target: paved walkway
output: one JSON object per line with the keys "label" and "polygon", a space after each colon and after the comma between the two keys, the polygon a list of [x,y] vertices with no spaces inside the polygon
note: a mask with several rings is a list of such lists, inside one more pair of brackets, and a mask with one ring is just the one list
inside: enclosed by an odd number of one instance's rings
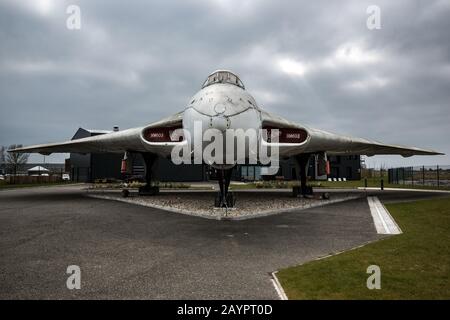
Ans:
{"label": "paved walkway", "polygon": [[[0,298],[95,298],[192,299],[278,299],[277,294],[270,280],[269,272],[300,263],[335,252],[345,250],[383,237],[376,232],[366,199],[362,199],[306,210],[242,221],[219,221],[193,217],[125,203],[88,198],[79,187],[61,187],[55,187],[0,191]],[[66,266],[75,264],[81,267],[82,278],[81,290],[70,291],[66,287]]]}

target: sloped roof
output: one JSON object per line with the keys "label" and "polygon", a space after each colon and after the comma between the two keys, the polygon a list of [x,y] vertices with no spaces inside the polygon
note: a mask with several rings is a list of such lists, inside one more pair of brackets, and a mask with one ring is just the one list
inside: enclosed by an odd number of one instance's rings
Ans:
{"label": "sloped roof", "polygon": [[75,132],[75,133],[71,140],[73,140],[88,137],[96,135],[104,134],[114,132],[110,130],[86,129],[81,127]]}
{"label": "sloped roof", "polygon": [[49,170],[41,166],[36,166],[27,170],[30,171],[42,171],[40,172],[45,171],[49,171]]}
{"label": "sloped roof", "polygon": [[90,129],[86,129],[82,128],[85,130],[90,133],[99,134],[104,134],[113,132],[114,131],[108,130],[104,130]]}

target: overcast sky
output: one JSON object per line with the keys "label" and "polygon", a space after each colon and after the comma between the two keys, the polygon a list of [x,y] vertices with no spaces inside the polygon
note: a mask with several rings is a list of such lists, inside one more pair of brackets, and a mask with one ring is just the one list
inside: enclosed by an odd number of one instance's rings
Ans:
{"label": "overcast sky", "polygon": [[[122,1],[0,0],[0,145],[56,142],[70,139],[78,127],[104,129],[119,125],[121,129],[145,125],[184,108],[210,72],[216,69],[231,69],[240,76],[246,87],[262,108],[303,124],[331,131],[374,139],[386,142],[429,148],[450,154],[450,1],[250,1],[242,0]],[[449,156],[403,158],[399,156],[367,158],[370,165],[450,164]],[[81,8],[81,30],[70,30],[66,27],[67,7],[72,3]],[[374,4],[381,8],[381,30],[369,30],[366,25],[368,6]],[[65,157],[52,155],[47,161],[60,161]],[[42,161],[43,156],[34,156],[31,160]]]}

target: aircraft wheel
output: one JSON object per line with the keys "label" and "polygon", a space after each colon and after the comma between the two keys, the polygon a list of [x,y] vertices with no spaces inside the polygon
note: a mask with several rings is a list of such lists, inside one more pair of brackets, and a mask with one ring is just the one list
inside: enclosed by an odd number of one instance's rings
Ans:
{"label": "aircraft wheel", "polygon": [[326,200],[330,199],[330,194],[328,192],[324,192],[321,197],[321,199]]}
{"label": "aircraft wheel", "polygon": [[220,193],[216,193],[214,201],[214,205],[216,208],[221,207],[221,195]]}
{"label": "aircraft wheel", "polygon": [[229,207],[230,208],[235,206],[235,204],[236,200],[234,194],[230,192],[230,193],[227,194],[227,200],[226,198],[227,203],[227,207]]}
{"label": "aircraft wheel", "polygon": [[298,186],[294,186],[293,189],[292,193],[293,197],[299,197],[297,196],[301,193],[300,191],[300,187]]}

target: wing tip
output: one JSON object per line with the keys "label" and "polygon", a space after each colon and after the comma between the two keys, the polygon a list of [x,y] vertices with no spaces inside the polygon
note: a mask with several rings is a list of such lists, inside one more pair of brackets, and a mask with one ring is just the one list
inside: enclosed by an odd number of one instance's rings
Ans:
{"label": "wing tip", "polygon": [[427,154],[430,155],[447,155],[444,153],[433,150],[427,150]]}
{"label": "wing tip", "polygon": [[404,157],[409,157],[417,155],[422,156],[430,156],[441,155],[445,155],[445,153],[437,152],[438,151],[425,150],[427,151],[423,150],[425,151],[421,151],[421,153],[413,153],[415,152],[400,154]]}
{"label": "wing tip", "polygon": [[47,156],[52,154],[52,152],[35,151],[34,152],[32,148],[23,147],[25,148],[8,149],[7,152],[10,153],[39,153],[39,154]]}

